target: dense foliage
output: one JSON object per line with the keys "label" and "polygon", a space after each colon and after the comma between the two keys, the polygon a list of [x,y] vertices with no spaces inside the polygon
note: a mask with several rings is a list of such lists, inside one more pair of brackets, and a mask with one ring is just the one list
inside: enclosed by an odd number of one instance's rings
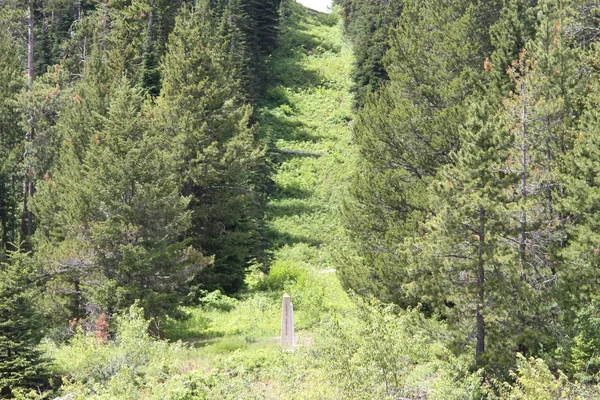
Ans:
{"label": "dense foliage", "polygon": [[[150,399],[261,398],[594,399],[600,392],[600,318],[598,314],[598,171],[599,165],[598,4],[587,0],[438,0],[336,1],[337,12],[327,15],[308,10],[291,0],[27,0],[5,0],[0,7],[0,389],[0,398]],[[276,351],[281,295],[286,293],[293,298],[298,342],[294,352]]]}
{"label": "dense foliage", "polygon": [[[153,331],[161,333],[161,320],[181,316],[180,305],[196,303],[208,289],[234,293],[243,288],[245,267],[264,252],[259,226],[263,212],[264,152],[258,142],[252,101],[257,99],[266,77],[260,72],[277,45],[279,2],[194,1],[130,0],[105,2],[91,1],[33,0],[3,2],[0,9],[0,96],[0,261],[17,248],[30,251],[30,258],[42,283],[34,306],[43,308],[45,324],[23,310],[25,323],[53,326],[63,325],[69,320],[111,315],[139,301],[147,316],[154,317]],[[8,386],[31,385],[30,367],[22,362],[23,372],[14,371],[14,376],[2,375],[2,394]],[[1,323],[16,335],[21,327],[2,316]],[[11,304],[13,292],[2,292],[2,303]],[[26,339],[22,344],[34,351],[35,340]],[[9,260],[10,272],[17,267]]]}
{"label": "dense foliage", "polygon": [[335,0],[334,4],[341,7],[344,20],[344,27],[348,37],[352,40],[355,57],[355,63],[352,77],[354,81],[353,91],[355,95],[355,100],[358,107],[362,107],[368,94],[379,88],[388,78],[388,74],[384,66],[383,58],[389,47],[389,37],[391,29],[395,26],[403,8],[404,2],[400,0],[381,1],[377,0]]}
{"label": "dense foliage", "polygon": [[546,357],[551,364],[562,365],[577,353],[574,340],[582,326],[572,325],[582,305],[595,300],[596,248],[592,233],[596,218],[587,205],[595,186],[587,168],[594,162],[594,124],[589,113],[595,113],[597,92],[597,47],[594,41],[580,39],[581,33],[596,29],[597,5],[584,2],[543,1],[539,2],[511,1],[502,4],[464,1],[407,1],[388,42],[390,47],[384,59],[390,81],[367,99],[355,125],[355,136],[362,158],[351,188],[353,197],[346,205],[347,225],[359,248],[355,260],[343,267],[340,277],[348,289],[406,307],[422,305],[425,312],[440,315],[454,332],[457,348],[470,347],[474,353],[473,366],[503,375],[514,360],[514,352]]}

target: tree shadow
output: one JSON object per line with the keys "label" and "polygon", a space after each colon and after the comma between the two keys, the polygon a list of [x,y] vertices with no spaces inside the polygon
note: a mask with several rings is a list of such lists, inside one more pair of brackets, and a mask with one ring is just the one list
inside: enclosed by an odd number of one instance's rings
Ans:
{"label": "tree shadow", "polygon": [[[298,120],[293,100],[321,85],[327,85],[325,76],[307,66],[309,57],[315,57],[328,52],[338,52],[342,50],[331,42],[309,31],[315,23],[326,24],[329,19],[325,14],[310,10],[291,1],[291,13],[283,17],[287,20],[281,24],[286,27],[281,33],[281,41],[277,49],[265,65],[265,75],[269,77],[266,83],[265,94],[258,106],[260,111],[261,141],[270,150],[266,161],[274,167],[284,163],[292,158],[318,156],[308,153],[284,153],[276,147],[282,142],[290,143],[315,142],[322,140],[325,136],[317,134],[309,128],[311,121],[302,122]],[[310,199],[315,193],[310,187],[292,184],[270,186],[270,199],[265,206],[265,228],[263,235],[270,255],[285,246],[291,246],[302,243],[311,246],[319,246],[324,243],[311,235],[296,234],[277,230],[269,221],[281,218],[290,218],[285,223],[295,224],[293,216],[307,216],[317,211],[318,205],[309,204],[305,199]],[[265,258],[265,264],[269,263],[269,254]]]}
{"label": "tree shadow", "polygon": [[267,214],[273,218],[293,216],[297,216],[312,213],[318,208],[312,205],[308,205],[303,201],[299,199],[292,199],[291,201],[287,201],[284,203],[272,203],[267,206]]}
{"label": "tree shadow", "polygon": [[307,199],[313,196],[314,192],[311,190],[303,188],[297,185],[289,184],[284,186],[276,185],[275,189],[275,193],[272,199]]}
{"label": "tree shadow", "polygon": [[286,233],[279,232],[272,230],[269,233],[274,234],[271,238],[271,242],[274,250],[280,249],[286,246],[291,246],[302,243],[307,244],[311,246],[316,247],[323,245],[324,243],[323,241],[315,238],[303,235],[297,235]]}
{"label": "tree shadow", "polygon": [[304,123],[289,118],[279,109],[263,110],[261,117],[261,131],[263,142],[270,148],[274,148],[277,141],[282,140],[293,142],[301,142],[316,141],[322,139],[322,137],[311,132]]}

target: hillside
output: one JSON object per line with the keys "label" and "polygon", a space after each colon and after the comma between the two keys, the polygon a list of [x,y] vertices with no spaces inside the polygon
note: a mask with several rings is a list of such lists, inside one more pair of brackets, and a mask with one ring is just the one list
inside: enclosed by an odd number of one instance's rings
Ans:
{"label": "hillside", "polygon": [[[235,299],[215,291],[204,297],[200,307],[185,308],[190,317],[185,321],[169,320],[164,328],[167,341],[152,339],[143,329],[147,324],[138,308],[133,307],[128,313],[111,322],[116,326],[116,340],[103,344],[105,332],[97,328],[94,336],[78,334],[66,345],[44,342],[45,354],[53,359],[52,373],[65,377],[60,393],[79,399],[350,399],[398,398],[465,399],[476,390],[479,377],[468,370],[468,356],[456,358],[445,343],[451,335],[442,323],[425,318],[418,309],[402,311],[392,306],[350,298],[341,288],[336,272],[337,267],[353,256],[342,227],[341,206],[347,198],[347,186],[356,158],[351,138],[351,129],[354,118],[350,76],[353,60],[350,44],[343,38],[341,20],[338,15],[319,14],[292,2],[284,15],[281,44],[268,64],[269,85],[264,99],[259,106],[260,138],[268,152],[269,165],[273,172],[267,205],[268,275],[260,262],[247,269],[247,290]],[[279,345],[282,296],[290,293],[294,307],[297,345],[293,351],[282,350]]]}

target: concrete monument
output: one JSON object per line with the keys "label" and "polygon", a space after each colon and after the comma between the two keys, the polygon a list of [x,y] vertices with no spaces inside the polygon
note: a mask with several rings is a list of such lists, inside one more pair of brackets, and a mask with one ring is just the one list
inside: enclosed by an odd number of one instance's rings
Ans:
{"label": "concrete monument", "polygon": [[285,349],[292,349],[295,345],[294,323],[293,310],[293,305],[290,296],[286,294],[283,296],[282,311],[281,338],[281,347]]}

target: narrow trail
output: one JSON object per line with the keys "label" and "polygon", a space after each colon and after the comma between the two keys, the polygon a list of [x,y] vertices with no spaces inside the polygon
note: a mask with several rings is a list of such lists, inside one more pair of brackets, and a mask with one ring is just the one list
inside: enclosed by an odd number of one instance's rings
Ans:
{"label": "narrow trail", "polygon": [[273,57],[271,76],[273,84],[268,90],[265,102],[260,109],[260,122],[267,145],[273,150],[270,154],[276,171],[273,177],[276,189],[268,204],[267,215],[273,241],[273,266],[304,269],[329,276],[321,278],[331,280],[329,290],[323,301],[324,311],[344,300],[334,273],[340,254],[347,246],[340,221],[339,208],[346,194],[346,187],[354,160],[351,144],[351,122],[353,117],[350,74],[353,62],[351,49],[344,39],[336,16],[318,13],[294,3],[292,15],[288,15],[281,48]]}

